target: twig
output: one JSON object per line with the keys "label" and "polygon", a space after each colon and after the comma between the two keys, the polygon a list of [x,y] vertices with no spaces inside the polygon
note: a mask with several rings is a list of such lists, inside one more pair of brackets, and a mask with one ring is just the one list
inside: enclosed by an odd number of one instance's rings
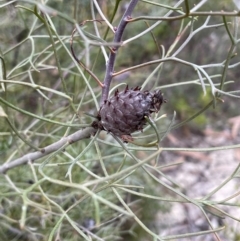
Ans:
{"label": "twig", "polygon": [[34,162],[34,161],[43,157],[58,150],[63,146],[73,144],[73,143],[83,139],[90,138],[90,136],[95,134],[96,130],[91,127],[89,127],[82,130],[80,130],[66,137],[65,137],[58,141],[43,148],[39,151],[29,153],[9,163],[6,163],[0,166],[0,174],[5,174],[8,170],[21,165],[25,164],[29,162]]}
{"label": "twig", "polygon": [[[112,80],[114,69],[114,65],[116,57],[117,52],[120,46],[119,45],[115,45],[117,46],[112,47],[112,51],[110,53],[109,57],[109,61],[107,65],[106,72],[104,80],[104,85],[102,89],[102,94],[100,104],[100,107],[105,100],[108,98],[110,86]],[[119,43],[120,43],[125,28],[132,13],[134,8],[136,5],[138,1],[139,0],[131,0],[131,1],[128,6],[115,32],[114,41],[112,42]]]}
{"label": "twig", "polygon": [[231,12],[220,11],[218,12],[194,12],[186,13],[182,15],[170,17],[161,17],[155,16],[151,17],[147,16],[142,16],[134,18],[128,20],[128,22],[133,22],[141,20],[160,20],[169,21],[180,20],[184,18],[190,17],[205,16],[237,16],[235,17],[240,16],[240,12],[235,11]]}
{"label": "twig", "polygon": [[[79,60],[74,51],[73,46],[73,38],[76,31],[76,28],[74,28],[74,30],[72,32],[70,40],[70,46],[72,54],[74,58],[80,66],[88,72],[99,85],[99,86],[103,87],[103,84],[101,82],[93,72],[86,67],[88,66],[86,66]],[[92,22],[96,21],[101,23],[101,20],[86,20],[81,23],[80,22],[80,26],[82,26],[87,22],[91,21]]]}

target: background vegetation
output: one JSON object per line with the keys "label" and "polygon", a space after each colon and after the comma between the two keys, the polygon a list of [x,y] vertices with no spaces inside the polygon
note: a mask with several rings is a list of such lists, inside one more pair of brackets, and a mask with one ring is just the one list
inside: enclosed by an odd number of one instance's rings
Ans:
{"label": "background vegetation", "polygon": [[[204,197],[188,197],[184,192],[184,188],[164,172],[165,168],[182,164],[173,159],[169,161],[164,158],[169,153],[181,150],[188,151],[212,151],[240,147],[238,143],[232,146],[217,146],[198,149],[193,147],[174,148],[165,138],[170,133],[176,134],[183,140],[202,132],[208,125],[217,130],[223,129],[228,118],[239,114],[239,26],[239,15],[232,1],[175,1],[167,0],[159,2],[143,0],[138,2],[124,31],[121,46],[117,53],[110,95],[118,88],[142,86],[143,89],[161,89],[168,102],[153,119],[155,124],[146,126],[143,132],[134,134],[135,144],[124,144],[120,139],[102,131],[73,143],[70,137],[65,144],[58,147],[48,155],[33,159],[32,153],[44,153],[43,148],[86,128],[90,127],[98,110],[101,96],[101,87],[89,73],[88,69],[104,82],[110,49],[113,44],[114,33],[109,27],[117,27],[130,1],[116,0],[99,1],[77,0],[62,1],[58,0],[40,1],[27,0],[25,1],[0,1],[0,8],[0,158],[0,240],[62,240],[66,241],[83,240],[189,240],[195,236],[204,235],[219,240],[228,240],[228,234],[221,230],[231,230],[230,226],[213,225],[208,216],[225,217],[239,221],[238,217],[234,217],[224,211],[221,205],[239,208],[238,190],[221,203],[211,197],[233,179],[239,176],[239,166],[233,168],[233,174],[222,183],[217,183],[213,191]],[[156,212],[168,213],[173,202],[186,203],[196,206],[207,224],[206,229],[194,232],[176,233],[172,236],[163,236],[159,231],[156,224]],[[86,68],[82,68],[71,54],[70,45],[72,38],[74,51]],[[26,157],[23,165],[7,166],[23,156]],[[156,145],[148,145],[159,138],[160,142]],[[72,35],[74,28],[77,32]]]}

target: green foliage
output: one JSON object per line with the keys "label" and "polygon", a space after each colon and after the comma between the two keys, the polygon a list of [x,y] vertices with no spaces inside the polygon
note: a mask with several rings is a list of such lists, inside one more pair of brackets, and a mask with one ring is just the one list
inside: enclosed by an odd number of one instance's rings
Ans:
{"label": "green foliage", "polygon": [[[207,1],[207,5],[199,6],[205,1],[160,1],[139,1],[131,17],[142,17],[129,23],[123,34],[122,42],[116,56],[114,79],[111,86],[111,93],[128,85],[132,87],[141,86],[145,89],[162,89],[168,102],[159,113],[152,117],[152,125],[147,125],[144,130],[133,135],[134,143],[124,143],[119,139],[103,131],[74,143],[69,138],[66,144],[44,156],[34,159],[35,154],[44,153],[46,146],[54,144],[68,136],[91,125],[98,111],[101,88],[89,72],[94,73],[102,82],[106,74],[106,67],[115,32],[108,28],[118,26],[126,7],[126,1],[89,1],[85,0],[57,1],[52,0],[39,2],[30,0],[0,3],[0,14],[2,21],[0,31],[0,130],[0,169],[29,154],[28,160],[0,174],[0,236],[2,241],[13,240],[35,241],[56,240],[72,241],[79,240],[163,240],[171,236],[161,237],[154,222],[157,212],[168,212],[172,202],[188,203],[197,207],[209,226],[207,230],[196,233],[176,234],[172,239],[196,236],[207,232],[213,235],[223,227],[213,228],[203,207],[210,204],[219,212],[221,206],[210,197],[217,192],[226,184],[218,183],[211,195],[204,197],[187,197],[180,185],[163,173],[166,167],[180,165],[173,160],[169,163],[164,162],[162,152],[178,151],[178,148],[167,147],[160,143],[155,144],[155,140],[163,140],[172,129],[190,126],[199,129],[204,128],[209,123],[215,127],[215,121],[226,107],[221,99],[234,100],[231,109],[236,111],[238,97],[238,81],[232,82],[236,78],[239,61],[238,16],[232,12],[226,19],[220,13],[216,16],[209,10],[218,11],[223,8],[229,11],[233,10],[228,1]],[[188,3],[190,8],[194,8],[202,13],[195,16],[184,16]],[[72,38],[74,52],[86,67],[82,68],[70,52]],[[230,178],[228,182],[237,177],[239,166]],[[213,151],[211,147],[199,151]],[[167,19],[181,15],[181,18]],[[128,77],[121,75],[121,69]],[[150,19],[154,17],[159,18],[166,16],[162,19]],[[225,112],[227,117],[233,113]],[[190,147],[184,151],[193,151]],[[228,148],[240,147],[236,145]],[[76,33],[72,34],[76,27]]]}

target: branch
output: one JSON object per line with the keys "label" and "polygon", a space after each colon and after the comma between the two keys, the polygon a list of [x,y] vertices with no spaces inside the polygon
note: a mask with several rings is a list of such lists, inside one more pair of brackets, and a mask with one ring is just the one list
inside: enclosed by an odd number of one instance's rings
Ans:
{"label": "branch", "polygon": [[[110,86],[112,80],[114,69],[114,65],[116,57],[117,52],[120,46],[119,45],[115,45],[117,46],[112,47],[112,50],[109,56],[109,60],[107,65],[106,72],[104,80],[104,85],[102,89],[102,94],[100,104],[100,107],[104,101],[104,100],[108,99],[108,97]],[[120,43],[125,28],[132,13],[134,8],[136,5],[138,1],[139,0],[131,0],[115,32],[114,41],[112,42],[116,43]]]}
{"label": "branch", "polygon": [[[76,55],[73,48],[73,38],[75,33],[77,29],[75,27],[74,30],[72,32],[70,40],[70,48],[73,56],[77,63],[90,74],[93,79],[98,83],[101,88],[103,85],[96,75],[81,62]],[[96,21],[101,23],[101,20],[86,20],[81,23],[80,22],[80,26],[82,26],[87,22],[92,22]]]}
{"label": "branch", "polygon": [[80,140],[90,138],[91,135],[95,135],[96,131],[93,127],[89,127],[82,130],[80,130],[68,136],[64,137],[60,140],[43,148],[39,151],[29,153],[11,162],[7,163],[6,163],[0,166],[0,174],[5,174],[8,170],[27,163],[29,162],[33,162],[45,156],[58,150],[65,145],[67,146],[76,142]]}
{"label": "branch", "polygon": [[128,22],[133,22],[141,20],[160,20],[167,21],[180,20],[184,18],[190,17],[207,16],[237,16],[235,17],[240,16],[240,12],[235,11],[229,12],[221,11],[217,11],[219,12],[194,12],[186,13],[182,15],[170,17],[163,17],[155,16],[151,17],[147,16],[142,16],[134,18],[128,20]]}

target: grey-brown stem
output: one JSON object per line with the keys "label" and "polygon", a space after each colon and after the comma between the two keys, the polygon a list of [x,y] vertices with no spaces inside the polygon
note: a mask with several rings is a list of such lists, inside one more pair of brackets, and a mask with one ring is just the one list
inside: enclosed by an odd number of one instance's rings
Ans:
{"label": "grey-brown stem", "polygon": [[[103,104],[104,100],[108,99],[108,97],[110,86],[112,79],[112,75],[114,70],[114,66],[117,52],[120,46],[116,45],[117,46],[112,47],[112,51],[109,56],[109,60],[107,64],[105,77],[104,80],[104,85],[102,89],[102,94],[100,102],[100,106]],[[137,4],[138,0],[131,0],[119,24],[116,30],[113,43],[120,43],[121,41],[124,30],[128,22],[127,20],[130,18],[136,4]]]}
{"label": "grey-brown stem", "polygon": [[66,137],[64,137],[60,140],[43,148],[39,151],[29,153],[11,162],[6,163],[0,166],[0,174],[5,174],[8,170],[21,165],[26,164],[29,162],[33,162],[45,156],[58,150],[65,145],[69,145],[77,141],[88,138],[96,133],[96,129],[95,129],[91,127],[87,127],[87,128],[78,131]]}

